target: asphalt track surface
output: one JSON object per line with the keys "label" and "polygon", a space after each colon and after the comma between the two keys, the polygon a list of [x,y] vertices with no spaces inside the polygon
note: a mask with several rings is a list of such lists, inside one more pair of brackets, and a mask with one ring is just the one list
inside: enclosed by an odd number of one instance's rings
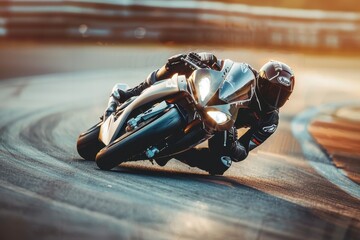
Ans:
{"label": "asphalt track surface", "polygon": [[[37,71],[53,74],[4,80],[0,82],[0,120],[0,239],[7,239],[336,239],[360,239],[360,200],[356,196],[360,191],[358,185],[347,186],[351,191],[327,175],[321,174],[314,165],[332,169],[331,162],[320,162],[315,154],[307,151],[304,155],[302,146],[294,136],[293,121],[299,113],[312,107],[335,102],[359,101],[360,84],[355,77],[359,75],[359,59],[355,57],[326,57],[241,49],[200,49],[211,51],[221,57],[248,62],[257,68],[270,57],[285,61],[293,66],[297,74],[296,92],[281,113],[281,121],[278,131],[264,145],[253,151],[245,161],[235,164],[222,176],[210,176],[206,173],[173,160],[163,168],[146,161],[123,164],[111,171],[100,171],[94,162],[82,160],[78,155],[75,148],[77,135],[94,124],[105,107],[110,89],[116,82],[124,82],[132,86],[144,79],[152,69],[158,67],[172,54],[189,50],[188,47],[169,48],[156,46],[90,47],[83,51],[77,52],[75,47],[44,46],[16,47],[11,51],[1,50],[1,64],[6,76],[34,75],[34,68],[44,68]],[[17,69],[11,70],[12,59],[18,59]],[[72,72],[78,65],[82,72]]]}

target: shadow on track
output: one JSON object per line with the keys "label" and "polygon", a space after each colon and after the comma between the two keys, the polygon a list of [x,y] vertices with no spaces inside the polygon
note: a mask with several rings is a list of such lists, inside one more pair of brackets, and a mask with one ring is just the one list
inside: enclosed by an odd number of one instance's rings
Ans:
{"label": "shadow on track", "polygon": [[155,177],[164,178],[175,179],[183,181],[190,181],[188,180],[197,181],[201,181],[202,183],[215,184],[234,187],[245,188],[251,189],[251,188],[236,181],[236,180],[226,176],[216,175],[210,175],[204,172],[205,173],[190,172],[175,170],[152,168],[141,166],[119,166],[111,171],[114,172],[125,174],[138,175],[144,177]]}

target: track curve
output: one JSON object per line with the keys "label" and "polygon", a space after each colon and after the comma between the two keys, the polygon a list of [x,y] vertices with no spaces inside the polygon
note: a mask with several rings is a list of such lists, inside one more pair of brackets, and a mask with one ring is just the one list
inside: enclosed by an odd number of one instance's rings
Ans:
{"label": "track curve", "polygon": [[[120,78],[130,85],[147,75],[150,69],[141,67],[137,72],[124,69],[96,73],[62,74],[0,82],[1,99],[0,134],[1,143],[0,164],[1,222],[0,237],[6,239],[34,238],[77,239],[81,238],[94,239],[205,239],[241,239],[356,239],[360,234],[360,217],[359,200],[348,195],[321,176],[304,160],[300,147],[291,135],[290,125],[293,114],[285,111],[279,132],[268,144],[250,156],[248,160],[233,166],[224,176],[214,177],[175,161],[163,168],[144,162],[129,163],[112,171],[100,171],[93,162],[83,160],[76,154],[75,145],[78,134],[96,122],[106,103],[108,91],[99,91],[99,87],[109,90]],[[79,94],[85,87],[87,94]]]}

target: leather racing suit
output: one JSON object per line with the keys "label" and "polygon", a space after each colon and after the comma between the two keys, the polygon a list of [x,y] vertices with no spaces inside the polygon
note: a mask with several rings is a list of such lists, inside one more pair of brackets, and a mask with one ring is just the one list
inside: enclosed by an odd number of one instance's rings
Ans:
{"label": "leather racing suit", "polygon": [[[240,108],[233,128],[229,131],[221,132],[216,133],[212,138],[208,140],[208,148],[194,148],[176,155],[175,158],[193,167],[197,167],[206,171],[212,174],[221,174],[227,170],[230,166],[232,161],[237,162],[244,160],[250,151],[260,145],[274,133],[278,125],[279,115],[278,109],[271,109],[257,97],[256,91],[248,108]],[[140,95],[143,90],[149,87],[157,81],[169,78],[176,73],[189,77],[193,70],[187,66],[181,59],[183,57],[188,57],[196,59],[202,64],[210,67],[215,70],[221,70],[223,61],[217,59],[215,55],[206,52],[202,53],[193,53],[176,55],[168,59],[167,63],[159,69],[149,74],[145,81],[133,88],[123,91],[114,87],[109,101],[109,105],[105,114],[115,111],[117,105],[134,96]],[[237,135],[237,128],[250,128],[239,139]],[[169,159],[157,159],[157,163],[163,167]],[[258,72],[249,65],[257,78]]]}

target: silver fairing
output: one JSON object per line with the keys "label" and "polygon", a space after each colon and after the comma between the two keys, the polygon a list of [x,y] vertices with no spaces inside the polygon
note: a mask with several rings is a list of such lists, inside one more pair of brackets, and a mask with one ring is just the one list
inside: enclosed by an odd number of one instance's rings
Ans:
{"label": "silver fairing", "polygon": [[[255,89],[255,76],[247,64],[243,63],[237,63],[227,59],[225,59],[221,71],[217,71],[210,69],[199,69],[193,72],[189,79],[190,86],[192,87],[198,113],[202,116],[202,120],[205,124],[210,132],[229,130],[233,125],[237,117],[238,109],[241,108],[247,108],[254,93]],[[215,120],[218,115],[222,115],[217,121]]]}
{"label": "silver fairing", "polygon": [[116,119],[114,115],[109,116],[106,120],[102,125],[100,129],[99,140],[103,142],[106,146],[113,141],[118,137],[119,132],[126,123],[126,121],[133,110],[143,105],[153,101],[176,93],[182,90],[184,84],[186,84],[186,80],[185,76],[174,75],[172,78],[160,81],[143,91],[140,96],[139,96],[125,108],[122,114]]}

